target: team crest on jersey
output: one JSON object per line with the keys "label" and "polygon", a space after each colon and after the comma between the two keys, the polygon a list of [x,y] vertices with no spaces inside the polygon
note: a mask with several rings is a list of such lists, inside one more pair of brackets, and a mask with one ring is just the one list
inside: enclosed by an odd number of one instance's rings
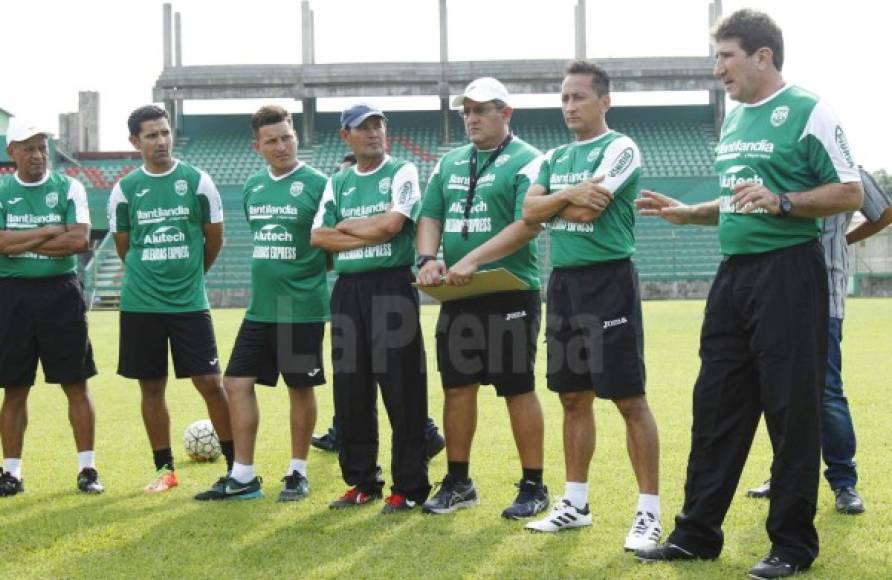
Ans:
{"label": "team crest on jersey", "polygon": [[304,182],[296,181],[291,184],[289,192],[294,197],[299,196],[302,192],[304,188]]}
{"label": "team crest on jersey", "polygon": [[841,151],[845,160],[849,167],[854,167],[854,161],[851,153],[849,147],[846,136],[842,128],[838,124],[835,131],[835,140]]}
{"label": "team crest on jersey", "polygon": [[174,185],[174,189],[177,194],[181,196],[185,195],[187,191],[188,187],[186,180],[179,179],[175,181]]}
{"label": "team crest on jersey", "polygon": [[500,167],[506,163],[510,158],[511,156],[508,154],[502,154],[495,160],[494,165],[496,167]]}
{"label": "team crest on jersey", "polygon": [[778,127],[784,123],[787,119],[789,114],[790,108],[784,105],[775,108],[772,112],[770,119],[771,124],[775,127]]}
{"label": "team crest on jersey", "polygon": [[57,192],[49,192],[45,197],[46,206],[51,209],[55,208],[58,205],[59,197]]}
{"label": "team crest on jersey", "polygon": [[385,177],[379,181],[378,189],[381,194],[386,194],[390,192],[391,184],[391,178]]}
{"label": "team crest on jersey", "polygon": [[595,161],[602,152],[602,148],[596,147],[590,151],[586,158],[587,162],[591,163]]}

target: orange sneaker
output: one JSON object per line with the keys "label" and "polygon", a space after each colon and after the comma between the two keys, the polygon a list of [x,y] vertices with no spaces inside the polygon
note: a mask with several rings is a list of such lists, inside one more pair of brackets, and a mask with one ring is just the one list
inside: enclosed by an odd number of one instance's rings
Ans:
{"label": "orange sneaker", "polygon": [[149,484],[143,490],[148,493],[158,493],[167,491],[178,485],[178,483],[175,471],[169,469],[165,467],[156,472],[156,479]]}

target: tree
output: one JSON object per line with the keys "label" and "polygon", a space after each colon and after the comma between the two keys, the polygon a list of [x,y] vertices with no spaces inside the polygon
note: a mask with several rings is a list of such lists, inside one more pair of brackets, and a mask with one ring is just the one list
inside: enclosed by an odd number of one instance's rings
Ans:
{"label": "tree", "polygon": [[873,176],[884,190],[892,195],[892,175],[884,169],[882,169],[872,173]]}

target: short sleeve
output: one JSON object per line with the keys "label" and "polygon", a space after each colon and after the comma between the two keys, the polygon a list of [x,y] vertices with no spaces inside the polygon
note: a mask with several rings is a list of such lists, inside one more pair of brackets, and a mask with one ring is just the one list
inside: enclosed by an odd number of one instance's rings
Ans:
{"label": "short sleeve", "polygon": [[205,223],[219,223],[223,221],[223,212],[221,196],[216,186],[210,176],[206,172],[201,171],[198,187],[196,192],[201,203],[202,213],[202,221]]}
{"label": "short sleeve", "polygon": [[333,183],[330,177],[326,183],[312,226],[313,230],[319,229],[323,227],[334,228],[337,224],[336,206],[333,191]]}
{"label": "short sleeve", "polygon": [[118,181],[113,188],[109,198],[107,213],[109,228],[110,232],[115,233],[122,232],[129,232],[131,228],[129,210],[129,205]]}
{"label": "short sleeve", "polygon": [[861,180],[845,134],[836,115],[829,106],[822,101],[818,101],[814,107],[805,126],[801,139],[805,140],[806,148],[809,164],[815,177],[820,184],[857,182]]}
{"label": "short sleeve", "polygon": [[543,160],[545,159],[544,155],[538,155],[519,170],[515,178],[515,220],[522,219],[523,213],[523,204],[526,193],[530,189],[531,184],[535,183],[540,171],[541,166],[544,165]]}
{"label": "short sleeve", "polygon": [[70,184],[67,195],[68,203],[68,209],[66,215],[66,224],[83,224],[90,225],[90,217],[86,191],[83,185],[77,179],[69,179]]}
{"label": "short sleeve", "polygon": [[421,206],[421,216],[437,220],[442,222],[444,220],[445,210],[442,182],[441,170],[442,158],[436,165],[429,179],[423,198]]}
{"label": "short sleeve", "polygon": [[551,171],[551,165],[556,149],[551,149],[546,154],[540,166],[539,171],[534,182],[535,184],[543,187],[546,193],[551,193],[550,185]]}
{"label": "short sleeve", "polygon": [[601,162],[593,173],[594,177],[603,176],[603,181],[599,184],[614,194],[623,188],[641,166],[641,157],[638,147],[630,138],[623,136],[611,142],[605,151]]}
{"label": "short sleeve", "polygon": [[417,167],[411,163],[405,163],[395,174],[392,181],[391,192],[392,196],[391,207],[391,211],[395,211],[405,216],[411,220],[416,221],[420,210],[420,203],[421,197]]}

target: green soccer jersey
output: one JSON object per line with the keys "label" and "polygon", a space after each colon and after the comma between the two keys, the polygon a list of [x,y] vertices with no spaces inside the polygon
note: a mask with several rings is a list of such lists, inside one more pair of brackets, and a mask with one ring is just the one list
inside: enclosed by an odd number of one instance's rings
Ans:
{"label": "green soccer jersey", "polygon": [[550,224],[551,258],[554,267],[568,268],[631,257],[634,252],[635,198],[637,194],[640,175],[641,157],[637,146],[629,137],[614,131],[609,131],[592,139],[579,141],[550,150],[541,166],[536,182],[551,194],[598,176],[605,178],[600,184],[611,192],[614,198],[597,220],[585,223],[568,221],[556,215]]}
{"label": "green soccer jersey", "polygon": [[[54,225],[90,224],[88,207],[85,190],[80,182],[62,174],[48,172],[39,182],[31,183],[21,181],[16,173],[0,180],[0,230],[25,230]],[[0,278],[38,278],[56,276],[77,272],[77,259],[75,255],[64,257],[50,257],[30,251],[11,256],[0,254]]]}
{"label": "green soccer jersey", "polygon": [[816,239],[821,235],[820,219],[774,216],[761,209],[747,215],[731,204],[732,188],[740,183],[758,183],[776,194],[804,191],[826,184],[860,181],[860,177],[848,146],[845,134],[832,110],[813,94],[795,86],[788,85],[761,102],[738,106],[726,118],[716,150],[715,168],[720,180],[720,206],[719,235],[722,254],[729,255],[763,253]]}
{"label": "green soccer jersey", "polygon": [[355,166],[339,172],[329,179],[313,225],[314,229],[322,227],[334,228],[341,221],[352,219],[363,219],[391,211],[400,213],[408,218],[400,232],[386,242],[338,252],[334,256],[334,270],[339,273],[353,273],[378,270],[413,265],[415,255],[414,244],[420,197],[417,169],[414,164],[386,156],[381,165],[369,172],[359,172]]}
{"label": "green soccer jersey", "polygon": [[168,172],[161,174],[151,174],[143,167],[133,171],[115,184],[109,199],[108,219],[111,233],[129,233],[129,248],[126,255],[120,307],[121,311],[171,313],[207,310],[209,306],[204,283],[204,224],[222,222],[223,216],[220,194],[210,177],[204,172],[178,159]]}
{"label": "green soccer jersey", "polygon": [[244,209],[253,238],[252,279],[252,296],[245,318],[257,322],[298,323],[321,322],[330,318],[325,251],[309,246],[310,230],[328,178],[314,168],[301,163],[286,175],[275,177],[266,168],[247,180],[244,190]]}
{"label": "green soccer jersey", "polygon": [[[522,217],[522,207],[526,191],[536,178],[542,158],[541,152],[515,136],[497,159],[480,174],[469,214],[467,239],[463,239],[464,209],[470,180],[469,157],[474,147],[470,144],[449,151],[438,162],[430,178],[424,197],[421,215],[441,222],[443,234],[442,242],[445,265],[449,267]],[[523,280],[533,289],[539,289],[537,251],[534,239],[510,255],[480,267],[480,271],[504,268]],[[491,151],[477,151],[478,172],[486,163]]]}

